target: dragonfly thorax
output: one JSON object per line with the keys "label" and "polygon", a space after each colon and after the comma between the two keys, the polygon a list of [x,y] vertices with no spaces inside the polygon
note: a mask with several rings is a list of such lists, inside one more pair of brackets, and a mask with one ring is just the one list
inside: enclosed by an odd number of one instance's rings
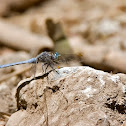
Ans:
{"label": "dragonfly thorax", "polygon": [[45,52],[47,51],[43,52],[36,57],[37,61],[38,62],[36,63],[41,62],[45,63],[50,64],[56,61],[60,55],[59,56],[59,52],[58,54],[57,52],[53,54],[54,53],[49,52]]}

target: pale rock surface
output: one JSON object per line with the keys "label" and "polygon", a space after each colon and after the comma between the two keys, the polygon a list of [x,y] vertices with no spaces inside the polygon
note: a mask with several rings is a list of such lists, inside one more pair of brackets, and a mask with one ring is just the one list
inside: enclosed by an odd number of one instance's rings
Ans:
{"label": "pale rock surface", "polygon": [[[111,74],[88,67],[80,67],[65,67],[58,70],[59,74],[53,72],[49,74],[49,83],[47,83],[47,79],[41,79],[32,81],[27,85],[21,89],[20,93],[20,97],[21,105],[23,109],[16,112],[11,116],[6,126],[64,126],[120,126],[122,122],[126,120],[126,104],[125,106],[126,98],[126,74]],[[21,81],[18,85],[19,85],[23,82]]]}

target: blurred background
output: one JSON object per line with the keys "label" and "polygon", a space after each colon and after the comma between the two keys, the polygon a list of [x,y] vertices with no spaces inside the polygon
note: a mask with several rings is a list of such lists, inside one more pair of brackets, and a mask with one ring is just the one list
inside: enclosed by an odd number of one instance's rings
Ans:
{"label": "blurred background", "polygon": [[[0,0],[0,65],[19,61],[26,60],[39,54],[40,52],[45,51],[59,52],[62,55],[66,55],[65,59],[71,62],[64,65],[64,61],[60,66],[77,66],[84,65],[108,72],[116,73],[120,72],[122,73],[126,73],[126,8],[126,0],[104,0],[106,1],[98,0],[35,0]],[[31,66],[27,65],[23,65],[6,68],[0,70],[0,112],[12,114],[16,109],[13,91],[17,85],[19,81],[32,75],[30,72]],[[1,123],[5,123],[8,118],[1,118]]]}

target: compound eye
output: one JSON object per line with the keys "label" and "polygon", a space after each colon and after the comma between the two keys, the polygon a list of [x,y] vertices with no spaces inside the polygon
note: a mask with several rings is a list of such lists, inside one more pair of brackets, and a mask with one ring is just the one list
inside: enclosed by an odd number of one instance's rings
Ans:
{"label": "compound eye", "polygon": [[57,59],[59,59],[57,58],[61,55],[57,52],[54,54],[54,58]]}

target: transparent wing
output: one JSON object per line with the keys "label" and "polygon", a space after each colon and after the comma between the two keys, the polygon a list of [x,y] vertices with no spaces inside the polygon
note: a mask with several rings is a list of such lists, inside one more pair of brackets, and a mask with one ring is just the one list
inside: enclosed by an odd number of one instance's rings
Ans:
{"label": "transparent wing", "polygon": [[56,61],[56,66],[60,67],[58,68],[65,66],[74,66],[81,65],[81,60],[82,62],[81,57],[82,56],[78,56],[74,54],[61,54]]}
{"label": "transparent wing", "polygon": [[70,61],[79,60],[79,57],[77,55],[73,54],[61,54],[61,57],[60,55],[58,59],[59,63],[65,62],[63,63],[69,63]]}

